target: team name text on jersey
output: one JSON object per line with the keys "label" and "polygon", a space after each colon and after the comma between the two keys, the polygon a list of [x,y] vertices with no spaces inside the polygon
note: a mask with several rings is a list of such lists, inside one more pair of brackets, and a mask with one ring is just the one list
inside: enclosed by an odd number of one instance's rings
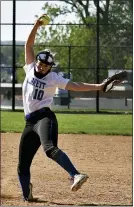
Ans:
{"label": "team name text on jersey", "polygon": [[44,89],[46,84],[47,83],[44,83],[35,78],[31,78],[33,79],[29,81],[30,80],[26,81],[30,84],[35,85],[33,86],[37,87],[41,89]]}

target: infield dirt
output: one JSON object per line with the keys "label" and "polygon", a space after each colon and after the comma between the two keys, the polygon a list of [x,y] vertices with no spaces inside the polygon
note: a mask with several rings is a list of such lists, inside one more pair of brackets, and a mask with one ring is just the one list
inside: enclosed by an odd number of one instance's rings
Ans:
{"label": "infield dirt", "polygon": [[88,135],[77,135],[65,134],[59,135],[59,146],[71,159],[78,170],[89,175],[89,179],[82,187],[79,191],[73,193],[70,189],[71,185],[68,174],[59,166],[53,161],[46,157],[45,154],[41,146],[34,158],[31,168],[32,177],[31,178],[34,188],[33,189],[33,195],[39,200],[35,203],[29,203],[23,202],[20,188],[17,176],[18,150],[20,138],[20,134],[14,133],[2,133],[1,136],[1,206],[45,206],[68,205],[84,206],[95,205],[132,205],[132,136],[110,136]]}

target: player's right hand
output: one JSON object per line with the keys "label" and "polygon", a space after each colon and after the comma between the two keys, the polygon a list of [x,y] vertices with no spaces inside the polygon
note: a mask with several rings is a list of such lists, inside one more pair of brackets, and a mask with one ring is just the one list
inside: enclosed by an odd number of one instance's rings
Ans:
{"label": "player's right hand", "polygon": [[39,17],[38,18],[35,23],[38,27],[44,25],[45,25],[43,21],[41,19],[46,16],[48,15],[44,14]]}
{"label": "player's right hand", "polygon": [[40,26],[49,24],[50,19],[48,15],[44,14],[42,15],[38,18],[36,23]]}
{"label": "player's right hand", "polygon": [[50,21],[50,17],[46,14],[44,14],[39,18],[39,22],[40,20],[43,24],[44,25],[48,25]]}

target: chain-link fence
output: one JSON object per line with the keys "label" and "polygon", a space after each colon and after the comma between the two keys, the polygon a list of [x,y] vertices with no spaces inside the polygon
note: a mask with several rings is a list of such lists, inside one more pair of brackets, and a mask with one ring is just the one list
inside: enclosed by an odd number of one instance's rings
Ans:
{"label": "chain-link fence", "polygon": [[[46,33],[44,27],[37,36],[35,47],[35,52],[48,48],[57,53],[56,58],[57,65],[52,70],[66,77],[78,82],[99,83],[104,79],[119,70],[128,70],[128,79],[108,93],[94,92],[76,92],[57,89],[52,107],[54,108],[87,109],[98,112],[105,109],[107,111],[112,110],[116,111],[123,110],[132,110],[132,13],[131,0],[122,1],[112,0],[98,1],[94,0],[86,1],[78,1],[75,6],[82,2],[81,7],[85,8],[85,16],[81,15],[81,21],[73,23],[73,21],[69,23],[53,23],[49,25]],[[19,1],[12,1],[12,22],[2,22],[0,27],[10,27],[12,39],[12,41],[1,41],[1,108],[5,108],[15,110],[23,108],[22,97],[22,83],[24,79],[24,73],[23,69],[24,63],[24,47],[25,41],[16,41],[16,40],[25,27],[32,27],[32,23],[23,23],[18,22],[17,16]],[[66,2],[62,0],[62,4],[69,6]],[[52,3],[51,8],[51,12],[54,6]],[[49,2],[48,1],[44,1],[44,5]],[[28,1],[24,1],[25,5],[29,2]],[[52,1],[54,3],[61,1]],[[74,6],[74,0],[72,6]]]}

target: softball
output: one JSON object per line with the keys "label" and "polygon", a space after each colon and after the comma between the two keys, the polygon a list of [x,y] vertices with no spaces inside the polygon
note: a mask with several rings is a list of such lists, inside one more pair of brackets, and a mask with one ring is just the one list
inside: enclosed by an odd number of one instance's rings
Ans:
{"label": "softball", "polygon": [[43,22],[44,26],[45,25],[49,24],[50,20],[51,19],[47,16],[44,16],[39,19]]}

